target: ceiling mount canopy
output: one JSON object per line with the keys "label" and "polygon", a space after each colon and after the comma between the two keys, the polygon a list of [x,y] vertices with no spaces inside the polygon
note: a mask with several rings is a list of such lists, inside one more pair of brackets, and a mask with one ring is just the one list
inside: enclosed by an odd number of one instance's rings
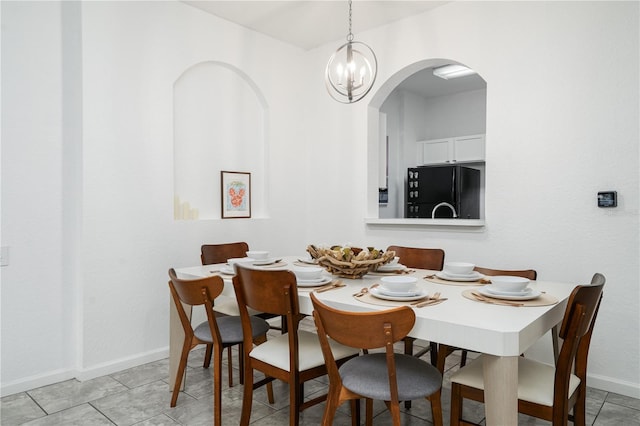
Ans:
{"label": "ceiling mount canopy", "polygon": [[371,48],[363,42],[353,41],[354,37],[352,33],[352,1],[349,0],[349,32],[346,38],[347,42],[338,48],[328,61],[325,72],[325,84],[330,95],[337,101],[343,103],[354,103],[363,98],[371,89],[375,81],[377,73],[377,57]]}

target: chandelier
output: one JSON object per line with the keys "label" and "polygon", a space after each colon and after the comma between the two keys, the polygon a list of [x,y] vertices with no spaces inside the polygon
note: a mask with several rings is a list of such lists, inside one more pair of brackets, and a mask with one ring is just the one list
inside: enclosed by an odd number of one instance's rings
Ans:
{"label": "chandelier", "polygon": [[353,41],[354,37],[352,33],[352,1],[349,0],[349,30],[346,43],[339,47],[330,58],[327,64],[325,72],[325,84],[330,95],[337,101],[343,103],[354,103],[365,97],[371,89],[375,81],[377,73],[377,57],[371,48],[363,42]]}

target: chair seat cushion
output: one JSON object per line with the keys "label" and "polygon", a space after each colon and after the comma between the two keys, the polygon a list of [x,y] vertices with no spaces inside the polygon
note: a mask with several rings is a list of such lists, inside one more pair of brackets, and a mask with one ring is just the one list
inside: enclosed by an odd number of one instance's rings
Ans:
{"label": "chair seat cushion", "polygon": [[[386,353],[374,353],[353,358],[344,363],[338,370],[344,387],[362,396],[378,400],[390,401],[391,397],[386,357]],[[442,382],[442,376],[436,368],[424,361],[410,355],[400,354],[395,354],[396,373],[399,396],[399,401],[407,401],[427,397],[440,389]]]}
{"label": "chair seat cushion", "polygon": [[[230,316],[239,316],[240,314],[239,308],[236,299],[230,300],[232,299],[223,301],[217,299],[213,307],[214,312],[215,312]],[[259,311],[256,311],[250,308],[248,308],[249,315],[256,315],[260,313]]]}
{"label": "chair seat cushion", "polygon": [[[286,371],[290,370],[289,356],[290,352],[289,347],[289,338],[288,333],[270,339],[254,348],[250,353],[250,357],[270,364]],[[318,336],[314,333],[302,330],[298,330],[299,371],[304,371],[325,364]],[[335,359],[339,360],[349,356],[358,354],[360,350],[343,345],[331,340],[329,340],[332,351]]]}
{"label": "chair seat cushion", "polygon": [[[241,322],[241,318],[237,316],[227,316],[216,318],[217,323],[223,345],[232,345],[242,343],[243,339],[243,335]],[[250,317],[252,326],[253,336],[254,338],[265,334],[269,329],[269,324],[263,319],[253,316]],[[212,343],[212,339],[208,322],[206,321],[197,326],[194,330],[195,336],[201,340]]]}
{"label": "chair seat cushion", "polygon": [[[522,357],[518,357],[518,399],[550,407],[553,406],[554,389],[555,367]],[[462,368],[452,376],[451,381],[460,384],[478,389],[484,390],[482,356],[478,356],[473,362]],[[580,384],[580,379],[576,376],[572,374],[569,383],[569,395],[573,394]]]}

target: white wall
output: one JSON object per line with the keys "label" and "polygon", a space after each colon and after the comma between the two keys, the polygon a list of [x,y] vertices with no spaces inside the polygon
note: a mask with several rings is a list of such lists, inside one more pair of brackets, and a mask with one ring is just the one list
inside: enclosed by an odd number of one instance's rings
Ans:
{"label": "white wall", "polygon": [[422,133],[417,135],[419,139],[424,140],[437,139],[476,134],[482,134],[486,132],[486,89],[459,93],[447,96],[434,97],[426,99],[422,119]]}
{"label": "white wall", "polygon": [[[304,158],[305,138],[298,130],[303,110],[294,107],[301,82],[292,77],[302,51],[235,26],[178,2],[78,2],[63,20],[61,9],[69,8],[69,2],[2,2],[3,43],[2,82],[3,96],[2,245],[11,246],[11,265],[2,269],[2,394],[6,394],[75,376],[84,379],[166,356],[168,343],[168,314],[167,269],[199,263],[199,248],[202,243],[245,240],[254,248],[268,248],[276,255],[289,254],[293,246],[305,250],[304,224],[291,220],[305,211],[303,162],[288,160]],[[263,93],[269,116],[269,146],[264,147],[269,185],[257,181],[270,208],[252,220],[173,221],[173,84],[186,69],[205,61],[223,62],[244,72]],[[73,48],[61,42],[64,25],[76,28],[83,27],[75,36],[82,41],[74,69],[66,71],[80,82],[81,109],[74,111],[74,93],[62,93],[63,50]],[[81,151],[63,147],[63,123],[69,122],[69,140],[79,127],[82,138]],[[219,181],[211,183],[211,194],[219,200]],[[79,242],[64,240],[75,232],[78,227]],[[70,224],[76,206],[80,217]],[[63,186],[62,178],[78,177]],[[64,59],[73,62],[73,51]],[[62,117],[63,110],[73,117]]]}
{"label": "white wall", "polygon": [[[296,99],[297,80],[283,77],[283,70],[294,68],[299,51],[250,32],[180,3],[168,2],[87,2],[83,4],[84,148],[85,214],[83,285],[85,289],[83,335],[85,339],[82,370],[89,376],[99,366],[141,355],[152,357],[165,352],[167,343],[168,297],[166,289],[168,267],[199,264],[199,246],[205,242],[246,240],[253,248],[269,248],[275,255],[287,253],[290,246],[303,246],[303,224],[289,226],[290,233],[278,233],[301,209],[301,205],[291,204],[291,195],[301,193],[303,182],[292,178],[303,171],[304,165],[299,162],[282,162],[288,156],[299,157],[304,145],[288,146],[297,137],[295,124],[299,113],[291,108]],[[274,209],[256,220],[212,220],[181,223],[173,220],[173,84],[182,73],[193,65],[207,61],[224,62],[240,70],[262,91],[269,113],[271,145],[263,150],[271,163],[268,194]],[[210,184],[211,197],[219,198],[219,181]],[[114,306],[128,315],[113,316]],[[283,169],[289,174],[280,177],[275,168]],[[226,163],[233,171],[241,162]],[[283,203],[287,208],[286,215],[278,210]],[[106,336],[103,331],[107,323],[110,331]],[[233,108],[234,99],[228,99],[229,108]],[[115,265],[108,273],[105,265]],[[253,182],[258,189],[264,184]]]}
{"label": "white wall", "polygon": [[[318,161],[309,166],[309,175],[321,173],[326,160],[342,171],[341,180],[351,175],[351,187],[345,195],[336,195],[336,185],[328,185],[316,193],[318,199],[336,198],[343,211],[353,212],[350,221],[331,214],[315,225],[309,240],[333,238],[386,247],[389,243],[444,248],[449,260],[466,260],[490,267],[538,269],[540,279],[586,283],[597,270],[609,278],[593,341],[589,367],[590,385],[640,397],[639,285],[638,146],[639,134],[638,85],[638,3],[623,2],[454,2],[428,13],[355,36],[375,48],[381,66],[377,84],[367,105],[354,105],[349,109],[332,105],[320,87],[309,99],[316,122],[310,133],[316,135]],[[363,163],[377,164],[376,138],[368,134],[378,127],[368,124],[369,109],[376,110],[395,86],[400,71],[428,58],[453,58],[477,70],[487,82],[487,138],[486,225],[482,230],[458,230],[411,226],[365,225],[362,219],[378,212],[374,190],[377,169]],[[596,208],[596,193],[607,188],[617,190],[621,200],[617,209],[605,210]],[[309,73],[322,66],[333,46],[325,46],[309,54]],[[533,348],[532,355],[550,361],[547,337],[543,347]],[[342,161],[332,153],[342,151]],[[622,334],[625,351],[620,351]],[[395,84],[384,85],[390,78]]]}
{"label": "white wall", "polygon": [[[86,378],[165,356],[168,342],[167,268],[197,264],[200,243],[243,240],[277,254],[301,253],[309,242],[350,242],[385,247],[390,243],[444,247],[448,257],[496,267],[535,267],[542,279],[584,283],[598,270],[609,280],[592,344],[589,385],[638,397],[639,369],[638,132],[638,3],[595,2],[456,2],[410,19],[355,36],[374,47],[381,67],[377,85],[370,96],[355,106],[335,103],[325,92],[322,75],[326,61],[339,41],[305,53],[174,2],[82,2],[82,61],[82,110],[66,106],[61,81],[61,23],[59,3],[2,3],[2,245],[12,246],[11,265],[2,269],[2,393],[7,394],[67,376]],[[488,83],[486,228],[474,231],[366,226],[363,221],[372,206],[377,212],[377,148],[369,152],[369,108],[376,110],[391,89],[384,84],[402,69],[427,58],[452,57],[478,70]],[[246,73],[264,93],[269,112],[268,218],[246,220],[173,221],[172,154],[172,83],[190,65],[209,60],[227,62]],[[82,125],[82,149],[79,162],[66,164],[78,151],[64,146],[61,111],[69,111]],[[619,208],[605,211],[594,206],[597,190],[618,190]],[[63,228],[79,202],[79,244],[65,243]],[[66,198],[64,164],[81,171],[81,190]],[[78,259],[77,265],[62,277],[66,258]],[[534,354],[544,359],[550,351],[545,346]]]}
{"label": "white wall", "polygon": [[[10,247],[10,265],[2,268],[1,334],[2,338],[2,386],[16,380],[24,380],[42,384],[66,377],[73,369],[73,329],[70,325],[75,303],[72,285],[63,279],[65,260],[63,248],[67,237],[63,229],[64,214],[63,197],[63,168],[64,162],[62,73],[63,69],[62,24],[60,4],[43,2],[37,6],[16,2],[2,2],[2,246]],[[44,381],[39,381],[43,373],[49,377]]]}

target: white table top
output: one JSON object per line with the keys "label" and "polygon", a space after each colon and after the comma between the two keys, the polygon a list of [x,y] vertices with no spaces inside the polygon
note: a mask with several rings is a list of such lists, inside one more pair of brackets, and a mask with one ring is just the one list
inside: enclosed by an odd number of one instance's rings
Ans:
{"label": "white table top", "polygon": [[[416,316],[416,323],[410,334],[413,337],[498,356],[518,356],[531,346],[543,335],[562,320],[567,299],[576,284],[541,281],[533,281],[530,286],[558,298],[559,304],[537,307],[518,307],[494,305],[470,300],[462,296],[461,292],[474,287],[466,286],[438,284],[421,279],[433,271],[417,270],[413,275],[419,278],[418,285],[426,290],[431,294],[437,291],[449,300],[434,306],[414,309]],[[353,297],[353,293],[380,280],[380,276],[367,275],[361,279],[342,279],[348,286],[317,294],[320,299],[340,309],[363,311],[388,309],[388,307],[364,303]],[[221,265],[206,265],[182,268],[175,268],[178,275],[184,278],[209,276],[215,274],[214,270],[219,270]],[[313,310],[309,296],[310,290],[299,290],[300,309],[303,314],[311,314]],[[230,275],[221,275],[226,284],[222,296],[235,297]],[[284,269],[291,268],[297,257],[286,257]]]}

